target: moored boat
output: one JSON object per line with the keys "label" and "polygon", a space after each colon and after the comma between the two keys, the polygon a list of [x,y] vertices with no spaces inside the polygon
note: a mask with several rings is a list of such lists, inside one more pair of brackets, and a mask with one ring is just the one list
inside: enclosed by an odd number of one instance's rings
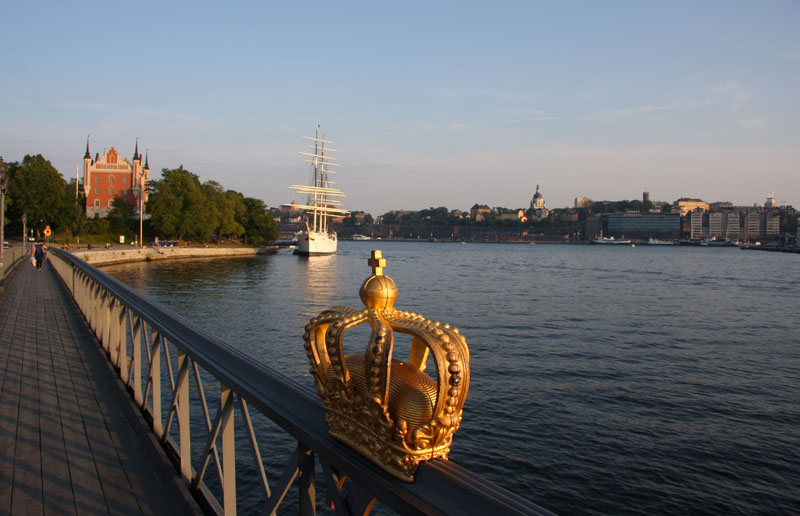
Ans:
{"label": "moored boat", "polygon": [[309,185],[292,185],[291,188],[308,196],[307,204],[303,205],[293,204],[295,208],[305,209],[305,228],[300,231],[297,236],[297,246],[294,250],[294,254],[308,256],[327,255],[337,253],[338,239],[336,234],[329,226],[329,220],[331,216],[349,214],[347,210],[340,208],[342,203],[338,198],[345,195],[342,191],[332,185],[336,184],[328,178],[333,172],[330,167],[339,166],[335,158],[329,155],[336,150],[326,146],[332,142],[319,137],[319,125],[314,137],[302,137],[313,142],[313,153],[305,152],[300,152],[312,166],[311,171],[312,176]]}
{"label": "moored boat", "polygon": [[625,239],[624,238],[620,239],[616,239],[612,236],[613,237],[604,237],[600,237],[589,241],[593,244],[614,245],[629,245],[632,243],[631,240]]}

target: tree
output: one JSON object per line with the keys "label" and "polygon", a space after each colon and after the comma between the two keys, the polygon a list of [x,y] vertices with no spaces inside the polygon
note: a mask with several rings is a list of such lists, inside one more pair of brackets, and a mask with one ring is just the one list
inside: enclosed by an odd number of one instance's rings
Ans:
{"label": "tree", "polygon": [[133,227],[132,222],[136,213],[133,204],[126,198],[118,195],[112,202],[112,207],[107,216],[109,223],[109,228],[112,233],[125,234],[133,231]]}
{"label": "tree", "polygon": [[382,215],[381,219],[383,224],[388,225],[397,224],[398,222],[397,217],[397,213],[393,211],[391,211]]}
{"label": "tree", "polygon": [[21,163],[9,163],[9,178],[7,197],[8,207],[7,218],[10,219],[9,229],[13,231],[22,231],[21,216],[26,213],[29,227],[39,233],[49,225],[54,232],[66,228],[70,223],[74,214],[71,208],[71,199],[67,194],[67,183],[61,174],[41,154],[33,156],[26,155]]}
{"label": "tree", "polygon": [[198,176],[186,170],[181,165],[176,169],[162,169],[162,179],[150,183],[151,193],[148,200],[147,205],[154,231],[163,236],[171,236],[181,239],[185,236],[193,237],[203,234],[211,234],[208,229],[209,219],[209,207],[205,205]]}
{"label": "tree", "polygon": [[233,238],[237,238],[245,234],[245,227],[241,222],[243,218],[246,208],[243,202],[243,195],[232,190],[228,190],[221,195],[218,200],[219,210],[219,224],[217,230],[218,235],[225,235]]}
{"label": "tree", "polygon": [[[76,181],[73,177],[66,186],[65,196],[69,199],[69,223],[66,229],[66,235],[68,240],[73,236],[78,238],[85,233],[87,225],[85,206],[85,196],[83,192],[80,188],[76,188]],[[74,193],[78,191],[77,195]]]}
{"label": "tree", "polygon": [[271,214],[262,200],[246,197],[241,200],[245,208],[240,222],[244,226],[246,234],[250,237],[252,243],[258,245],[263,243],[277,240],[280,236],[280,231]]}

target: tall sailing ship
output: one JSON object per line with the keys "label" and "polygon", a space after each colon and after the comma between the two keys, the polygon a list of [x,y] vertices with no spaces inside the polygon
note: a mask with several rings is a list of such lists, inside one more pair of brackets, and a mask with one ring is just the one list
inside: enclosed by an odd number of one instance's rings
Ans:
{"label": "tall sailing ship", "polygon": [[299,232],[294,254],[308,256],[327,255],[336,253],[338,242],[336,233],[330,229],[330,216],[345,215],[350,212],[341,208],[342,203],[338,198],[346,196],[343,192],[334,186],[335,182],[331,181],[330,175],[334,173],[330,168],[340,166],[331,154],[337,150],[329,147],[332,142],[319,137],[319,125],[313,137],[302,137],[314,143],[310,146],[313,152],[299,152],[311,165],[311,177],[308,185],[292,185],[290,188],[308,196],[306,205],[294,205],[298,208],[305,209],[305,228]]}

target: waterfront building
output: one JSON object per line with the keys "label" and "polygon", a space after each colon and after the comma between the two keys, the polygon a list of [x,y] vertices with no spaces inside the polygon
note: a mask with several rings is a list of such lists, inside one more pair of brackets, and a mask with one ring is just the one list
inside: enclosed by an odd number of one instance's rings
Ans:
{"label": "waterfront building", "polygon": [[716,201],[718,202],[709,203],[709,210],[713,212],[714,211],[718,211],[723,210],[728,211],[733,209],[733,204],[728,201]]}
{"label": "waterfront building", "polygon": [[586,208],[591,202],[589,198],[581,197],[583,196],[579,196],[574,199],[574,208],[578,209],[582,208]]}
{"label": "waterfront building", "polygon": [[681,224],[681,218],[678,214],[644,213],[633,212],[624,214],[617,213],[605,214],[587,219],[586,232],[588,238],[595,238],[601,229],[603,236],[618,238],[633,238],[644,239],[655,238],[667,240],[676,239],[680,236]]}
{"label": "waterfront building", "polygon": [[727,219],[727,223],[725,226],[725,233],[723,234],[724,238],[734,241],[741,239],[741,218],[739,212],[733,212],[724,214]]}
{"label": "waterfront building", "polygon": [[518,209],[520,210],[498,210],[498,219],[502,221],[506,221],[507,220],[524,222],[527,221],[524,210]]}
{"label": "waterfront building", "polygon": [[541,220],[545,218],[549,215],[549,211],[546,206],[544,198],[540,191],[539,185],[537,184],[536,190],[532,198],[528,212],[528,217],[532,219]]}
{"label": "waterfront building", "polygon": [[687,218],[690,222],[691,239],[699,239],[707,237],[718,239],[727,239],[733,241],[742,240],[754,240],[767,237],[774,238],[780,236],[780,213],[775,210],[767,210],[756,207],[728,212],[712,212],[703,216],[699,210],[691,213]]}
{"label": "waterfront building", "polygon": [[285,204],[281,205],[278,209],[281,213],[285,213],[293,215],[299,211],[300,209],[295,201],[291,201],[289,204]]}
{"label": "waterfront building", "polygon": [[768,195],[764,205],[765,208],[777,208],[778,204],[775,199],[775,193],[771,191]]}
{"label": "waterfront building", "polygon": [[745,219],[745,239],[755,239],[761,236],[760,222],[761,224],[761,214],[755,211],[751,211],[746,214]]}
{"label": "waterfront building", "polygon": [[740,218],[738,212],[713,212],[708,214],[708,237],[716,239],[721,239],[738,240],[740,237]]}
{"label": "waterfront building", "polygon": [[84,159],[83,184],[86,200],[86,217],[92,219],[95,215],[102,218],[106,217],[111,208],[115,198],[122,197],[129,201],[138,215],[140,204],[140,196],[143,196],[142,204],[146,202],[148,197],[147,186],[149,179],[149,157],[145,157],[143,165],[142,157],[139,153],[137,139],[134,155],[131,162],[126,158],[122,158],[113,146],[103,154],[102,159],[97,153],[94,161],[91,156],[88,139]]}
{"label": "waterfront building", "polygon": [[704,225],[704,212],[700,207],[690,212],[689,216],[690,222],[690,238],[693,240],[699,240],[708,237],[708,229]]}
{"label": "waterfront building", "polygon": [[698,209],[705,211],[709,211],[709,204],[699,199],[681,198],[673,202],[673,212],[679,212],[681,216],[685,216],[690,213]]}
{"label": "waterfront building", "polygon": [[711,238],[724,238],[727,224],[727,214],[719,212],[714,213],[710,213],[708,217],[709,223],[708,236]]}
{"label": "waterfront building", "polygon": [[644,213],[648,211],[649,211],[650,203],[649,191],[644,191],[642,195],[642,203],[640,211]]}
{"label": "waterfront building", "polygon": [[771,237],[776,237],[780,235],[780,216],[776,213],[769,212],[764,214],[764,224],[766,231],[766,236]]}
{"label": "waterfront building", "polygon": [[476,203],[470,210],[470,214],[473,220],[479,222],[484,220],[485,216],[492,213],[492,209],[486,205],[479,205]]}

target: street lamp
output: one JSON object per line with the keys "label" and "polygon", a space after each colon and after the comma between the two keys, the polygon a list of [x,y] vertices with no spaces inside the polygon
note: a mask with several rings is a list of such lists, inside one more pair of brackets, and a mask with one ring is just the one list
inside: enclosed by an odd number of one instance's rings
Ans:
{"label": "street lamp", "polygon": [[3,271],[3,264],[4,246],[5,242],[4,237],[4,217],[5,211],[4,202],[8,178],[8,171],[7,166],[4,161],[0,157],[0,271]]}
{"label": "street lamp", "polygon": [[143,172],[139,179],[139,205],[138,209],[139,213],[139,247],[143,249],[143,209],[144,205],[143,178]]}

